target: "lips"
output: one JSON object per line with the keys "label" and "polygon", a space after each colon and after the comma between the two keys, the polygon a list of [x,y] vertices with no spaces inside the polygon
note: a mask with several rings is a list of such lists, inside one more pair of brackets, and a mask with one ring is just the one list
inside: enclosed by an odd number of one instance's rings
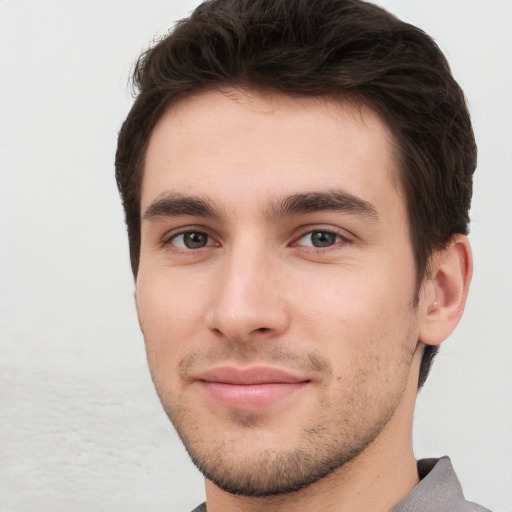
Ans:
{"label": "lips", "polygon": [[277,368],[265,367],[255,367],[242,369],[231,367],[219,367],[210,369],[195,376],[196,380],[201,386],[207,398],[222,406],[232,409],[252,411],[278,403],[283,401],[295,393],[303,389],[310,381],[302,377]]}

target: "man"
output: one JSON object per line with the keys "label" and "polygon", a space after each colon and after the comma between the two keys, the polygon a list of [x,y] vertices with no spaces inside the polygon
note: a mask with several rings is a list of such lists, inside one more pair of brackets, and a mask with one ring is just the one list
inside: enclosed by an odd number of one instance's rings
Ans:
{"label": "man", "polygon": [[359,0],[215,0],[205,3],[139,60],[134,77],[140,92],[120,132],[116,162],[117,179],[126,214],[138,312],[153,380],[163,405],[195,464],[206,477],[206,502],[195,511],[389,511],[486,510],[466,502],[448,459],[415,461],[412,446],[412,421],[417,391],[424,383],[437,348],[453,331],[462,315],[473,268],[467,233],[476,148],[464,97],[439,49],[427,35],[373,5]]}

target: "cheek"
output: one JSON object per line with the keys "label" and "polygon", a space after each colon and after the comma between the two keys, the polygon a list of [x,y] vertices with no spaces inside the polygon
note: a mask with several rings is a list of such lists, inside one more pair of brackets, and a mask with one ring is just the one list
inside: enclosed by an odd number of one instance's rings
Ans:
{"label": "cheek", "polygon": [[406,354],[413,351],[416,344],[414,328],[416,323],[414,310],[410,307],[414,294],[413,277],[402,286],[387,277],[385,273],[373,274],[367,272],[347,274],[332,277],[328,288],[317,286],[310,287],[307,301],[302,303],[301,310],[296,312],[298,330],[306,335],[306,339],[314,340],[319,350],[324,351],[331,361],[337,362],[339,376],[354,372],[353,378],[362,379],[362,375],[358,376],[354,373],[368,371],[380,374],[387,380],[393,367],[402,364]]}
{"label": "cheek", "polygon": [[188,345],[187,341],[195,338],[195,331],[200,330],[200,306],[197,295],[194,291],[194,287],[182,287],[167,276],[156,274],[148,274],[140,272],[137,280],[136,297],[140,325],[144,336],[149,364],[152,372],[161,367],[169,369],[179,362],[185,353]]}
{"label": "cheek", "polygon": [[[406,385],[410,367],[417,342],[414,334],[415,324],[413,311],[405,305],[401,310],[374,298],[368,299],[362,304],[349,303],[338,315],[338,320],[330,323],[330,327],[319,340],[319,344],[324,344],[324,354],[331,362],[333,372],[332,376],[335,392],[328,395],[332,401],[332,405],[342,409],[345,418],[348,412],[352,411],[348,416],[371,419],[395,407]],[[334,316],[337,312],[334,308],[330,308],[330,313]]]}
{"label": "cheek", "polygon": [[301,297],[295,303],[297,310],[296,316],[308,317],[308,323],[315,325],[321,325],[325,328],[334,326],[342,331],[348,329],[373,330],[377,325],[381,329],[394,324],[399,324],[408,318],[414,296],[413,276],[405,283],[400,283],[384,274],[359,271],[332,273],[328,278],[320,279],[310,279],[308,283],[308,292],[305,298]]}

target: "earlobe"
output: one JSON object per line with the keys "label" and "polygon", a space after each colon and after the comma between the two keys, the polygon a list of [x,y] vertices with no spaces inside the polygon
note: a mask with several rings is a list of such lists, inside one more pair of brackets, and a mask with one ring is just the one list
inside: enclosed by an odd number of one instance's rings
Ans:
{"label": "earlobe", "polygon": [[472,275],[473,265],[471,249],[468,237],[459,234],[446,249],[439,251],[433,255],[430,276],[425,285],[428,289],[428,293],[423,294],[424,302],[422,306],[423,312],[420,325],[419,340],[425,344],[432,345],[438,345],[450,336],[459,322],[464,310]]}

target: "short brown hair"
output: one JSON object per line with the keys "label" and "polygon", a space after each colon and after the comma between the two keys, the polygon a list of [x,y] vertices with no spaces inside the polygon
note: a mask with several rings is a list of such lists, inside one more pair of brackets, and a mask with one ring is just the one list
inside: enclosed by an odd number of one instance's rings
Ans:
{"label": "short brown hair", "polygon": [[[398,19],[386,11],[370,3],[359,0],[209,0],[200,5],[189,17],[179,22],[169,34],[139,58],[132,76],[138,95],[120,131],[116,159],[116,176],[125,211],[132,269],[135,277],[138,271],[140,247],[140,194],[146,150],[153,128],[169,105],[188,95],[226,86],[296,95],[355,99],[378,112],[394,133],[399,157],[399,179],[407,207],[412,248],[416,265],[418,290],[428,271],[428,263],[433,252],[447,246],[455,234],[467,234],[472,190],[472,176],[476,166],[476,145],[463,92],[453,77],[446,59],[433,40],[421,30]],[[424,383],[437,347],[426,346],[420,371],[419,388]]]}

